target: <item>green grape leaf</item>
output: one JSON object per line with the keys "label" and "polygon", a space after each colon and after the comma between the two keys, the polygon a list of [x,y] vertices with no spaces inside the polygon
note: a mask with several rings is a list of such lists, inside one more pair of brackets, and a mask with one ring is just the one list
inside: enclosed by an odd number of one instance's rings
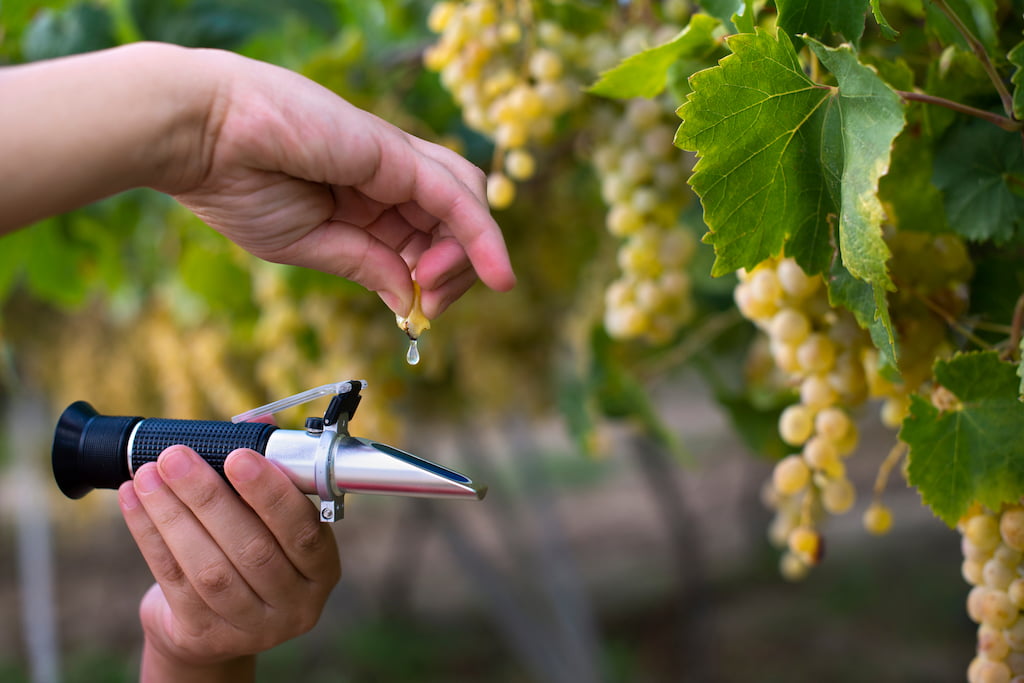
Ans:
{"label": "green grape leaf", "polygon": [[843,266],[855,277],[871,285],[875,319],[883,323],[891,345],[894,339],[884,292],[893,288],[886,266],[889,252],[882,237],[883,208],[877,196],[879,179],[888,171],[891,146],[905,124],[902,101],[873,70],[859,63],[850,47],[829,48],[808,37],[804,39],[837,81],[836,88],[816,84],[804,74],[791,43],[783,32],[776,39],[764,31],[728,37],[732,53],[717,66],[692,76],[693,91],[678,113],[683,120],[676,137],[676,145],[696,152],[699,158],[689,182],[702,200],[708,232],[704,239],[715,247],[714,276],[755,265],[786,250],[808,273],[820,273],[829,268],[833,256],[832,237],[836,227]]}
{"label": "green grape leaf", "polygon": [[720,20],[732,33],[734,28],[737,32],[753,32],[753,19],[754,11],[752,5],[752,0],[699,0],[699,4],[704,11]]}
{"label": "green grape leaf", "polygon": [[908,481],[918,489],[923,501],[948,525],[953,526],[974,501],[996,510],[1004,503],[1016,501],[1024,494],[1024,404],[1019,399],[1020,384],[1014,365],[1001,361],[995,352],[978,352],[958,355],[948,361],[938,361],[934,369],[937,382],[954,395],[959,403],[954,409],[941,411],[919,395],[913,397],[909,414],[900,431],[900,438],[910,446]]}
{"label": "green grape leaf", "polygon": [[[925,91],[930,95],[954,101],[986,107],[992,95],[992,85],[982,62],[974,52],[951,45],[942,52],[940,59],[932,60],[928,66],[924,86]],[[942,135],[958,118],[958,113],[944,107],[921,104],[915,107],[921,112],[922,120],[929,134],[936,138]]]}
{"label": "green grape leaf", "polygon": [[821,162],[824,114],[833,89],[815,84],[805,75],[788,36],[780,32],[777,38],[759,28],[754,34],[742,33],[725,38],[732,54],[721,60],[719,65],[694,74],[690,80],[693,90],[678,112],[682,122],[676,134],[676,145],[699,155],[689,182],[702,200],[705,222],[710,230],[703,239],[715,247],[716,259],[711,274],[718,276],[742,268],[751,268],[782,251],[788,240],[804,247],[798,261],[808,273],[822,273],[830,261],[830,218],[838,214]]}
{"label": "green grape leaf", "polygon": [[719,26],[719,21],[710,15],[698,14],[692,17],[688,25],[670,41],[628,57],[615,67],[601,74],[600,78],[587,91],[593,94],[607,97],[625,99],[639,97],[652,98],[661,93],[666,87],[670,67],[680,59],[701,57],[714,49],[718,43],[711,33]]}
{"label": "green grape leaf", "polygon": [[829,302],[834,307],[844,307],[852,313],[860,326],[868,331],[874,344],[881,354],[880,370],[890,379],[896,379],[898,375],[897,366],[897,347],[895,338],[889,334],[891,327],[887,305],[879,310],[875,296],[875,290],[870,284],[853,277],[837,259],[827,280]]}
{"label": "green grape leaf", "polygon": [[869,0],[847,0],[839,2],[822,2],[818,0],[775,0],[778,11],[778,25],[792,35],[806,34],[819,39],[825,36],[827,26],[854,44],[858,44],[863,33]]}
{"label": "green grape leaf", "polygon": [[[885,291],[894,288],[887,272],[886,262],[890,254],[882,236],[881,224],[885,216],[878,194],[879,179],[888,172],[892,146],[905,124],[902,100],[873,70],[859,63],[854,52],[847,45],[833,50],[811,39],[806,41],[824,65],[837,78],[839,98],[835,119],[842,132],[843,144],[843,167],[839,229],[842,264],[856,277],[872,285],[879,318],[888,318]],[[892,336],[891,325],[886,319],[886,327]]]}
{"label": "green grape leaf", "polygon": [[1011,78],[1011,81],[1014,86],[1014,90],[1012,94],[1013,110],[1014,118],[1019,119],[1024,118],[1024,87],[1021,86],[1024,84],[1024,40],[1013,47],[1007,55],[1008,60],[1016,69]]}
{"label": "green grape leaf", "polygon": [[889,222],[899,230],[936,233],[942,233],[950,230],[946,217],[941,194],[932,179],[933,148],[922,139],[918,131],[907,128],[895,141],[891,157],[890,173],[880,179],[878,197],[885,207]]}
{"label": "green grape leaf", "polygon": [[[982,44],[989,55],[994,56],[998,53],[999,38],[998,34],[997,5],[996,0],[945,0],[945,4],[948,8],[977,40]],[[964,50],[972,49],[964,35],[935,2],[925,2],[926,29],[941,45],[955,45]]]}
{"label": "green grape leaf", "polygon": [[883,36],[890,40],[894,40],[899,36],[899,32],[892,28],[892,27],[881,12],[880,0],[871,0],[870,3],[872,12],[876,22],[878,24]]}
{"label": "green grape leaf", "polygon": [[1020,134],[1005,131],[985,121],[973,120],[955,128],[941,142],[936,152],[933,181],[943,195],[949,225],[956,233],[973,242],[991,240],[998,244],[1005,243],[1014,237],[1024,215],[1024,197],[1019,193],[1024,184],[1024,158]]}

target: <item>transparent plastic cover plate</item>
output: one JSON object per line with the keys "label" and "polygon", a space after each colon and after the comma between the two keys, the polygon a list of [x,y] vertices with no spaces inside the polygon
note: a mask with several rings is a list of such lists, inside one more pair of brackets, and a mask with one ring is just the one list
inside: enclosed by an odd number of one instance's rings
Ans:
{"label": "transparent plastic cover plate", "polygon": [[310,402],[324,396],[348,393],[353,387],[353,382],[358,382],[362,388],[366,388],[367,382],[363,380],[348,380],[340,382],[322,385],[270,403],[232,417],[231,422],[238,423],[251,421],[300,405]]}

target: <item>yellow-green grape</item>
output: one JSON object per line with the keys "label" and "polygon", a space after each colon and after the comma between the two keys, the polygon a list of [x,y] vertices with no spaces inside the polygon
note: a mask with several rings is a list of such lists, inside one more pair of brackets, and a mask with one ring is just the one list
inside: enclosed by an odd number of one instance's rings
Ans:
{"label": "yellow-green grape", "polygon": [[1002,512],[999,522],[999,532],[1001,540],[1009,547],[1018,551],[1024,551],[1024,507],[1018,506],[1012,506]]}
{"label": "yellow-green grape", "polygon": [[439,33],[444,30],[455,15],[457,11],[457,2],[442,1],[434,4],[428,16],[427,25],[432,32]]}
{"label": "yellow-green grape", "polygon": [[972,661],[968,668],[968,683],[1011,683],[1011,678],[1012,674],[1009,668],[1004,662],[992,660],[985,657],[979,656]]}
{"label": "yellow-green grape", "polygon": [[814,424],[815,432],[833,442],[841,442],[854,427],[852,422],[846,413],[842,409],[832,406],[823,409],[816,415]]}
{"label": "yellow-green grape", "polygon": [[881,503],[876,501],[871,503],[865,512],[863,518],[863,523],[866,530],[873,535],[883,535],[889,532],[892,526],[893,520],[891,511],[888,507]]}
{"label": "yellow-green grape", "polygon": [[533,176],[535,171],[535,161],[533,156],[527,151],[523,149],[514,149],[509,151],[506,157],[505,164],[506,172],[512,179],[522,181],[527,180]]}
{"label": "yellow-green grape", "polygon": [[504,209],[509,207],[515,199],[516,191],[514,183],[505,175],[501,173],[491,173],[488,177],[487,181],[486,194],[490,205],[496,209]]}
{"label": "yellow-green grape", "polygon": [[963,526],[963,535],[972,545],[984,552],[994,552],[1002,539],[1001,532],[1002,532],[1000,520],[994,515],[987,512],[981,512],[968,517]]}
{"label": "yellow-green grape", "polygon": [[783,495],[792,495],[800,492],[808,485],[810,478],[810,471],[803,459],[798,455],[791,455],[784,458],[777,463],[773,471],[773,480],[776,490]]}
{"label": "yellow-green grape", "polygon": [[797,348],[797,361],[803,370],[810,373],[827,372],[832,368],[835,358],[835,348],[833,343],[826,335],[819,333],[811,333]]}
{"label": "yellow-green grape", "polygon": [[631,205],[627,204],[618,204],[613,206],[607,215],[606,220],[606,224],[610,233],[618,237],[628,237],[639,233],[644,225],[644,220],[643,215],[633,209]]}
{"label": "yellow-green grape", "polygon": [[809,566],[816,565],[820,560],[824,549],[821,535],[813,528],[806,526],[797,526],[790,534],[787,540],[789,550]]}
{"label": "yellow-green grape", "polygon": [[814,420],[811,412],[806,406],[799,404],[789,405],[781,414],[779,421],[779,434],[786,443],[795,446],[803,445],[810,437],[814,430]]}
{"label": "yellow-green grape", "polygon": [[822,505],[829,514],[837,515],[842,514],[851,509],[856,500],[856,491],[852,483],[847,478],[838,478],[826,482],[822,487],[821,495],[822,499]]}
{"label": "yellow-green grape", "polygon": [[804,313],[796,309],[787,307],[778,311],[771,319],[769,333],[773,340],[788,344],[798,345],[806,340],[811,331],[810,321]]}
{"label": "yellow-green grape", "polygon": [[803,561],[797,554],[790,552],[784,552],[780,559],[780,573],[786,580],[795,582],[803,580],[808,574],[810,569],[810,565]]}
{"label": "yellow-green grape", "polygon": [[908,396],[895,395],[887,398],[883,401],[880,414],[881,421],[886,426],[893,429],[898,428],[909,413],[909,409],[910,401]]}
{"label": "yellow-green grape", "polygon": [[812,469],[823,471],[828,476],[841,475],[842,464],[838,451],[834,443],[817,434],[807,441],[802,451],[804,459]]}

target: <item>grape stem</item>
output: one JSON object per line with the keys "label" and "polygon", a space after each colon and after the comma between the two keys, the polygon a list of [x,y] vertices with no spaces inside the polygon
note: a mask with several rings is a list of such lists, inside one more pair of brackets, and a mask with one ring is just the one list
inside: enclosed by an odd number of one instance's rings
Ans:
{"label": "grape stem", "polygon": [[945,323],[951,328],[979,347],[986,350],[993,350],[992,345],[979,337],[966,327],[959,322],[954,316],[928,297],[918,292],[913,292],[913,295],[917,298],[930,310],[942,318]]}
{"label": "grape stem", "polygon": [[808,527],[814,527],[814,516],[815,504],[820,494],[817,484],[810,482],[807,487],[807,490],[801,503],[800,516],[800,525]]}
{"label": "grape stem", "polygon": [[[949,6],[945,0],[933,0],[935,5],[949,20],[964,38],[980,61],[982,65],[998,92],[1007,116],[1012,120],[1013,114],[1013,104],[1012,97],[990,58],[984,46]],[[1020,130],[1016,128],[1007,130]]]}
{"label": "grape stem", "polygon": [[896,90],[897,94],[905,100],[920,102],[939,106],[982,119],[994,124],[1009,132],[1018,132],[1024,129],[1024,122],[989,111],[984,110],[943,98],[919,92]]}
{"label": "grape stem", "polygon": [[905,455],[908,447],[906,443],[898,440],[896,445],[891,449],[889,453],[881,464],[874,484],[873,493],[876,500],[880,498],[886,488],[891,471]]}
{"label": "grape stem", "polygon": [[732,308],[707,318],[701,325],[686,336],[684,341],[672,347],[671,351],[658,358],[656,362],[651,363],[644,371],[644,375],[649,378],[665,378],[669,369],[684,365],[698,354],[708,349],[713,341],[737,325],[744,319],[736,309]]}

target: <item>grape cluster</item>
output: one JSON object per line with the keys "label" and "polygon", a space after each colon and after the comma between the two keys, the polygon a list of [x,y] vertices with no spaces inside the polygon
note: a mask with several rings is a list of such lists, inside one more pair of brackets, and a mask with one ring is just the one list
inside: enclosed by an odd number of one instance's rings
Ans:
{"label": "grape cluster", "polygon": [[[620,240],[616,257],[620,275],[605,290],[604,327],[611,337],[624,340],[641,339],[653,343],[667,343],[694,315],[689,267],[697,246],[696,234],[681,223],[681,213],[693,199],[685,187],[692,160],[672,144],[678,123],[673,98],[664,95],[654,98],[636,98],[623,103],[607,102],[597,108],[591,123],[592,135],[590,159],[600,183],[601,195],[608,208],[605,225],[609,233]],[[589,67],[595,76],[630,56],[663,42],[677,33],[679,27],[671,23],[656,25],[635,24],[618,33],[589,35],[586,40]]]}
{"label": "grape cluster", "polygon": [[496,147],[494,164],[487,183],[488,202],[496,209],[507,208],[515,198],[515,182],[529,180],[536,171],[536,160],[529,148],[530,143],[549,139],[554,133],[556,119],[579,102],[581,83],[573,77],[572,61],[583,52],[577,37],[552,21],[537,21],[530,1],[469,0],[465,2],[439,2],[433,7],[428,20],[429,29],[439,34],[439,41],[425,52],[424,59],[427,68],[440,73],[442,83],[455,99],[468,126],[492,139]]}
{"label": "grape cluster", "polygon": [[[769,532],[772,542],[785,549],[779,569],[787,579],[800,579],[821,559],[824,544],[817,526],[824,513],[842,515],[853,507],[857,493],[846,472],[845,459],[855,451],[860,433],[848,411],[872,396],[895,396],[900,390],[877,374],[877,355],[868,336],[849,312],[831,307],[821,276],[808,276],[791,258],[769,259],[749,272],[741,271],[734,295],[739,311],[766,333],[770,355],[784,382],[795,389],[800,399],[783,410],[778,423],[781,439],[797,450],[776,463],[765,494],[766,502],[777,511]],[[864,522],[871,533],[885,533],[891,524],[891,513],[878,499],[866,511]]]}
{"label": "grape cluster", "polygon": [[977,655],[970,664],[967,671],[969,683],[1024,683],[1024,564],[1024,505],[1005,506],[998,514],[977,506],[958,523],[963,554],[962,575],[972,587],[967,599],[967,613],[977,625]]}
{"label": "grape cluster", "polygon": [[[970,260],[962,240],[952,235],[888,231],[885,236],[892,255],[889,265],[900,291],[888,300],[900,347],[899,373],[882,372],[879,352],[851,313],[831,306],[822,277],[808,277],[792,258],[769,259],[749,272],[740,272],[734,299],[741,313],[764,331],[775,370],[799,393],[799,401],[782,410],[778,433],[787,444],[800,450],[778,461],[764,498],[777,512],[769,534],[773,542],[786,550],[780,563],[783,575],[794,580],[803,576],[821,557],[821,539],[816,527],[824,513],[840,514],[853,507],[856,491],[846,475],[845,459],[855,450],[859,433],[848,412],[870,399],[881,401],[881,422],[892,429],[899,427],[908,412],[911,393],[928,391],[934,400],[942,399],[942,387],[932,386],[931,368],[935,359],[951,352],[946,325],[967,306],[966,282],[971,274]],[[906,457],[906,446],[899,441],[880,465],[872,502],[863,513],[863,525],[870,534],[888,533],[893,521],[891,510],[880,500],[890,472]]]}
{"label": "grape cluster", "polygon": [[629,100],[624,107],[608,105],[596,119],[598,136],[592,159],[601,184],[602,197],[609,207],[606,219],[607,230],[621,241],[616,256],[621,275],[606,288],[604,324],[608,334],[617,339],[643,339],[655,343],[666,343],[691,319],[694,312],[688,268],[696,248],[696,235],[680,223],[680,214],[691,198],[684,188],[688,169],[687,159],[672,143],[677,120],[670,99],[638,99]]}

